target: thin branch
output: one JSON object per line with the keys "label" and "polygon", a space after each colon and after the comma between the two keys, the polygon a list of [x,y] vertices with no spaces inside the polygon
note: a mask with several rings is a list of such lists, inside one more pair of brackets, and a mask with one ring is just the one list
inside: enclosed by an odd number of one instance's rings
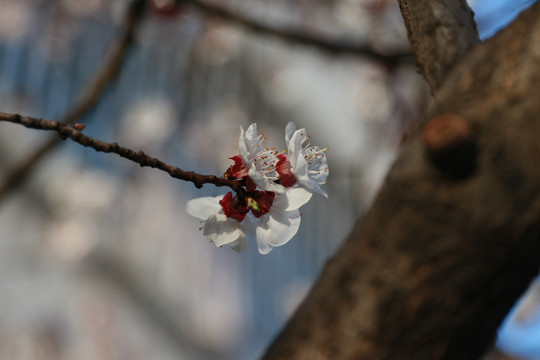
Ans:
{"label": "thin branch", "polygon": [[[112,83],[119,71],[126,57],[128,51],[133,41],[135,30],[143,15],[146,4],[146,0],[133,0],[128,7],[124,20],[122,33],[109,51],[103,64],[82,92],[80,96],[66,113],[63,117],[62,123],[71,124],[75,122],[83,116],[96,105],[107,87]],[[4,181],[0,185],[0,201],[15,188],[23,183],[38,163],[52,150],[60,143],[59,138],[55,137],[48,141],[36,150],[7,174]]]}
{"label": "thin branch", "polygon": [[123,30],[116,43],[113,44],[105,58],[104,64],[96,73],[81,94],[80,97],[66,113],[63,118],[63,123],[74,123],[96,105],[104,91],[118,73],[130,47],[133,42],[136,27],[142,18],[147,1],[145,0],[133,0],[128,7],[123,24]]}
{"label": "thin branch", "polygon": [[413,56],[410,51],[385,54],[378,53],[368,46],[339,42],[334,39],[329,39],[319,38],[308,34],[303,31],[290,28],[280,28],[267,25],[221,6],[216,6],[200,0],[182,0],[189,4],[203,15],[217,17],[253,32],[290,42],[318,48],[320,50],[331,53],[344,53],[363,56],[388,65],[396,65],[404,62],[413,60]]}
{"label": "thin branch", "polygon": [[29,128],[36,129],[54,131],[58,133],[63,140],[69,138],[78,143],[86,147],[90,147],[99,152],[110,153],[114,153],[122,157],[137,163],[142,167],[149,167],[158,169],[168,173],[171,177],[186,181],[192,182],[197,188],[201,188],[205,184],[213,184],[219,187],[225,186],[230,188],[237,192],[242,192],[243,182],[238,180],[232,180],[212,175],[204,175],[198,174],[192,171],[186,171],[174,166],[169,165],[158,159],[150,156],[141,151],[135,151],[125,147],[121,146],[116,143],[108,143],[85,135],[75,126],[68,124],[64,124],[58,121],[53,121],[23,116],[16,114],[0,113],[0,121],[5,121],[22,125]]}
{"label": "thin branch", "polygon": [[458,60],[462,58],[467,51],[480,41],[474,17],[474,12],[470,9],[465,0],[398,0],[407,30],[409,40],[416,55],[420,70],[430,86],[433,93],[440,87],[446,75]]}

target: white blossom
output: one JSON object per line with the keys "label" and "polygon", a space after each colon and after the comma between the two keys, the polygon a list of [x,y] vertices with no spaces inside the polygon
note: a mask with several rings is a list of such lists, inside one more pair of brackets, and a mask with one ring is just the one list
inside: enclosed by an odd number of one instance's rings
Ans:
{"label": "white blossom", "polygon": [[190,215],[200,219],[202,223],[203,234],[207,237],[218,247],[226,245],[238,252],[243,252],[247,245],[247,237],[244,223],[228,217],[223,213],[223,210],[219,202],[223,197],[222,195],[214,197],[203,197],[194,199],[187,202],[186,210]]}
{"label": "white blossom", "polygon": [[223,196],[205,197],[192,200],[187,203],[187,213],[201,220],[203,233],[207,237],[217,246],[227,245],[237,252],[241,252],[245,250],[249,238],[255,239],[260,254],[267,254],[275,247],[281,246],[289,242],[299,229],[301,217],[299,208],[309,201],[314,191],[327,197],[326,191],[320,186],[326,183],[328,172],[327,160],[323,150],[316,146],[310,146],[309,137],[305,129],[296,130],[295,126],[291,121],[286,127],[285,137],[287,148],[287,154],[280,153],[274,148],[264,147],[263,143],[266,138],[257,132],[256,124],[251,124],[245,132],[242,127],[239,142],[239,154],[230,158],[235,162],[225,173],[226,178],[245,180],[244,188],[235,195],[231,192]]}
{"label": "white blossom", "polygon": [[285,188],[275,182],[278,178],[278,174],[276,170],[277,158],[278,151],[274,148],[265,147],[263,143],[265,139],[264,135],[257,132],[257,126],[253,122],[244,133],[243,127],[240,128],[241,132],[239,140],[239,149],[241,157],[248,167],[248,175],[262,190],[274,192],[277,194],[283,193]]}
{"label": "white blossom", "polygon": [[328,170],[327,159],[324,153],[328,148],[321,149],[317,146],[310,146],[309,136],[304,128],[297,130],[293,122],[289,122],[286,127],[285,133],[285,137],[287,149],[287,158],[290,162],[291,166],[291,171],[295,176],[297,180],[297,184],[309,191],[319,193],[328,198],[326,191],[320,186],[326,184],[326,180],[329,172]]}

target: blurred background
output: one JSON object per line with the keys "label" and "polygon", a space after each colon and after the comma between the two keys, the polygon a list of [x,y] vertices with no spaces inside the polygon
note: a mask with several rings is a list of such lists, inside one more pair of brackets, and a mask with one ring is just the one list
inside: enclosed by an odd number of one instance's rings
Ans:
{"label": "blurred background", "polygon": [[[310,45],[241,26],[243,20],[218,17],[207,9],[184,5],[171,6],[168,0],[149,0],[143,16],[133,27],[133,40],[118,72],[95,104],[78,122],[86,124],[85,134],[145,152],[180,168],[220,176],[232,162],[227,158],[237,154],[239,129],[255,121],[275,147],[284,148],[284,126],[289,120],[309,130],[314,145],[329,147],[328,201],[318,195],[304,208],[301,229],[291,242],[263,257],[252,242],[244,254],[213,246],[198,230],[199,221],[185,213],[185,202],[196,197],[223,194],[227,191],[206,184],[201,190],[158,171],[144,168],[111,154],[98,153],[69,141],[54,145],[28,169],[27,179],[14,172],[49,141],[51,134],[0,122],[0,185],[12,181],[17,186],[0,188],[0,359],[257,359],[307,292],[326,261],[339,246],[358,217],[367,211],[401,143],[415,126],[431,100],[428,88],[406,54],[409,48],[397,3],[393,0],[307,0],[297,1],[233,0],[204,2],[276,29],[291,29],[319,40]],[[131,0],[0,0],[0,111],[61,120],[106,62],[107,54],[125,30],[124,21]],[[503,325],[493,358],[540,359],[540,287],[535,284]],[[483,39],[492,35],[534,1],[519,0],[470,0]],[[340,51],[324,46],[325,42],[363,49],[368,51]]]}

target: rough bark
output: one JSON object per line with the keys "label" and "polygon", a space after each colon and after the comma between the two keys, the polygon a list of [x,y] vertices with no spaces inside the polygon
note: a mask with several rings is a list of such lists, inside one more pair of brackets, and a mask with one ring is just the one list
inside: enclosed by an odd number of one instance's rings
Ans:
{"label": "rough bark", "polygon": [[[471,133],[465,142],[452,143],[444,163],[427,153],[425,125],[406,142],[375,203],[365,219],[356,225],[344,245],[327,265],[310,294],[265,355],[263,359],[422,359],[469,360],[478,359],[492,342],[498,326],[515,301],[538,272],[540,261],[540,100],[540,22],[540,3],[537,3],[497,36],[477,46],[448,74],[444,83],[437,93],[426,122],[446,113],[460,116],[469,124]],[[467,161],[468,171],[455,174],[456,166],[447,162]]]}
{"label": "rough bark", "polygon": [[420,70],[428,83],[433,93],[439,88],[446,75],[458,59],[464,55],[469,49],[479,42],[479,37],[474,19],[474,14],[465,0],[398,0],[407,31],[409,40],[416,55]]}

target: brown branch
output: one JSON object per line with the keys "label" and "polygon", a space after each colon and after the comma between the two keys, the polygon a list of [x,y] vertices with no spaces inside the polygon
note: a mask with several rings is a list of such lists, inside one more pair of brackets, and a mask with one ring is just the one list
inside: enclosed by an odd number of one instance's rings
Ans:
{"label": "brown branch", "polygon": [[78,143],[86,147],[90,147],[99,152],[110,153],[114,153],[122,157],[137,163],[142,167],[149,167],[158,169],[168,173],[171,177],[182,180],[192,182],[197,188],[201,188],[205,184],[212,184],[219,187],[225,186],[230,188],[237,192],[242,192],[243,182],[238,180],[232,180],[212,175],[204,175],[198,174],[192,171],[185,171],[177,167],[171,166],[160,160],[147,155],[141,151],[136,151],[121,146],[116,143],[108,143],[85,135],[76,128],[80,127],[68,124],[64,124],[58,121],[53,121],[22,116],[17,114],[0,113],[0,121],[5,121],[22,125],[29,128],[36,129],[54,131],[58,133],[61,139],[69,138]]}
{"label": "brown branch", "polygon": [[[267,360],[356,359],[385,360],[410,359],[435,360],[478,360],[493,342],[498,326],[538,272],[540,264],[540,147],[538,142],[540,105],[540,70],[538,66],[538,38],[540,34],[540,1],[494,37],[475,47],[449,74],[437,93],[426,123],[406,141],[399,156],[367,217],[355,226],[344,245],[327,265],[309,295],[263,358]],[[459,115],[458,123],[440,119],[443,114]],[[457,165],[465,161],[465,172]],[[426,125],[435,120],[436,129]]]}
{"label": "brown branch", "polygon": [[[63,117],[62,122],[68,124],[74,123],[83,116],[96,105],[107,87],[112,83],[119,71],[126,57],[128,51],[133,41],[135,30],[142,17],[147,1],[145,0],[133,0],[128,7],[123,24],[123,29],[117,41],[113,44],[108,53],[103,64],[82,92],[80,96],[66,113]],[[41,146],[30,155],[7,174],[4,181],[0,185],[0,201],[6,197],[9,193],[24,182],[38,163],[52,150],[60,143],[59,138],[53,137]]]}
{"label": "brown branch", "polygon": [[474,18],[474,12],[470,9],[465,0],[398,0],[404,20],[410,42],[415,53],[421,71],[434,94],[441,85],[445,76],[458,60],[462,58],[467,51],[480,41]]}
{"label": "brown branch", "polygon": [[257,20],[251,19],[237,12],[228,9],[224,7],[212,5],[207,2],[198,0],[182,0],[191,5],[202,14],[208,16],[216,17],[224,20],[255,33],[276,38],[284,41],[314,47],[322,51],[330,53],[349,54],[361,56],[389,65],[397,65],[414,59],[410,51],[384,54],[379,53],[368,46],[340,42],[333,39],[328,39],[320,38],[307,34],[303,31],[289,28],[279,28],[264,24]]}

